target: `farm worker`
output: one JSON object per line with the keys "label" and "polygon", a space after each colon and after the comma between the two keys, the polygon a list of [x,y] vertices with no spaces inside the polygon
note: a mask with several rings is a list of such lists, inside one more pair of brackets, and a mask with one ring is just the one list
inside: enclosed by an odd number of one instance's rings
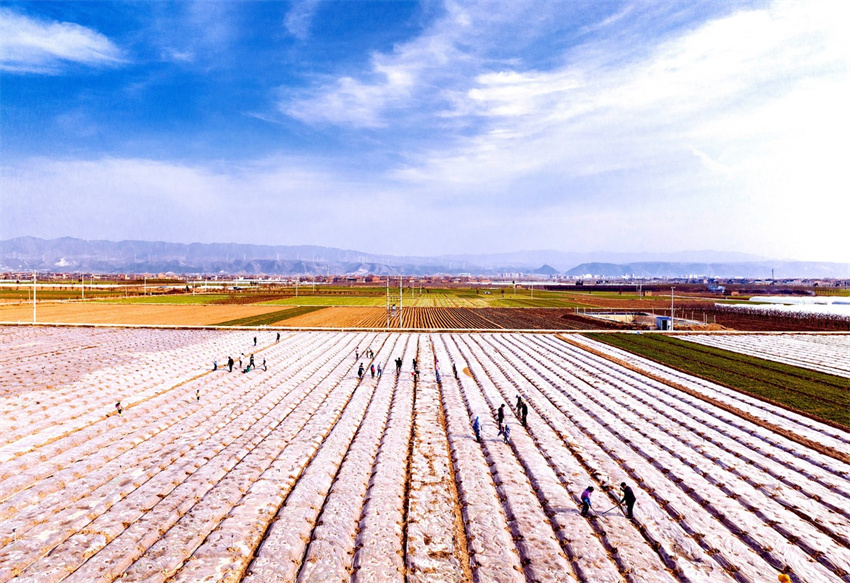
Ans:
{"label": "farm worker", "polygon": [[400,372],[402,364],[402,359],[403,358],[399,357],[395,360],[396,368],[396,374],[398,374]]}
{"label": "farm worker", "polygon": [[359,366],[357,374],[359,379],[363,379],[362,378],[364,371],[364,367],[362,361]]}
{"label": "farm worker", "polygon": [[229,372],[232,372],[234,364],[234,361],[232,357],[228,356],[228,366]]}
{"label": "farm worker", "polygon": [[504,412],[505,404],[503,404],[498,408],[497,419],[499,428],[500,432],[501,432],[503,421],[504,423]]}
{"label": "farm worker", "polygon": [[505,443],[508,443],[510,439],[510,429],[508,424],[505,424],[504,427],[499,429],[498,435],[502,435]]}
{"label": "farm worker", "polygon": [[123,413],[123,408],[121,405],[120,401],[118,401],[115,405],[116,410],[119,415],[122,415]]}
{"label": "farm worker", "polygon": [[458,374],[457,369],[455,363],[453,363],[452,366],[453,375],[457,380],[458,378]]}
{"label": "farm worker", "polygon": [[377,368],[377,374],[378,378],[380,378],[382,374],[382,368],[380,364],[381,363],[378,363]]}
{"label": "farm worker", "polygon": [[266,359],[264,358],[263,357],[262,366],[264,371],[267,371]]}
{"label": "farm worker", "polygon": [[217,360],[214,359],[213,365],[213,369],[211,370],[216,371],[217,369]]}
{"label": "farm worker", "polygon": [[633,510],[636,499],[632,489],[624,482],[620,486],[623,493],[623,498],[617,503],[621,504],[625,502],[627,510],[627,518],[633,519]]}
{"label": "farm worker", "polygon": [[589,511],[591,507],[591,495],[594,490],[593,486],[588,486],[582,493],[580,497],[582,504],[581,516],[587,516]]}
{"label": "farm worker", "polygon": [[527,405],[524,401],[521,405],[522,411],[522,419],[521,421],[523,426],[526,427],[527,425],[527,421],[528,409]]}
{"label": "farm worker", "polygon": [[374,364],[370,365],[370,373],[372,378],[374,378],[375,377],[376,369]]}
{"label": "farm worker", "polygon": [[198,389],[196,389],[196,401],[200,401],[200,390]]}
{"label": "farm worker", "polygon": [[517,401],[516,406],[517,415],[521,417],[522,409],[522,401],[521,397],[517,394],[516,397]]}
{"label": "farm worker", "polygon": [[257,344],[257,338],[255,335],[253,338],[253,344],[256,348]]}
{"label": "farm worker", "polygon": [[355,360],[359,360],[359,349],[355,349]]}
{"label": "farm worker", "polygon": [[280,334],[281,333],[277,332],[276,339],[275,343],[279,342],[280,338]]}
{"label": "farm worker", "polygon": [[476,437],[476,441],[480,443],[480,431],[481,427],[478,416],[477,415],[473,423],[473,429]]}
{"label": "farm worker", "polygon": [[249,368],[255,368],[255,365],[254,354],[251,354],[249,360]]}
{"label": "farm worker", "polygon": [[417,359],[415,358],[412,359],[413,370],[416,371],[417,371]]}

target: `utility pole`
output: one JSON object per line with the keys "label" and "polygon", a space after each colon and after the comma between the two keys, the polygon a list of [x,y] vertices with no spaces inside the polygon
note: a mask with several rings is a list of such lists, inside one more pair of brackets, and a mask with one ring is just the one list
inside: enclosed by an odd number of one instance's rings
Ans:
{"label": "utility pole", "polygon": [[389,328],[390,313],[389,300],[389,281],[390,277],[387,274],[386,281],[386,328]]}
{"label": "utility pole", "polygon": [[36,272],[34,269],[33,276],[33,324],[37,323],[36,322]]}
{"label": "utility pole", "polygon": [[145,296],[147,295],[146,286],[146,275],[144,275],[144,280],[143,295]]}
{"label": "utility pole", "polygon": [[84,295],[85,285],[85,279],[84,275],[85,274],[81,275],[81,286],[82,298],[80,299],[84,300],[85,299]]}
{"label": "utility pole", "polygon": [[400,300],[399,307],[399,326],[401,329],[403,321],[402,319],[403,301],[403,276],[400,276],[399,287]]}
{"label": "utility pole", "polygon": [[671,311],[670,330],[673,331],[674,329],[674,291],[675,287],[671,285]]}

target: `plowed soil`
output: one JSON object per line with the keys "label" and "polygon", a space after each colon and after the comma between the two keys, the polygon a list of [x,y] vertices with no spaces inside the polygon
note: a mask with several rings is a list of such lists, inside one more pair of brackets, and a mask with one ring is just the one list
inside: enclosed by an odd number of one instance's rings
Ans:
{"label": "plowed soil", "polygon": [[[101,324],[124,325],[191,326],[214,325],[223,321],[263,314],[281,310],[280,306],[204,305],[113,304],[91,302],[47,303],[37,305],[37,323]],[[32,304],[0,305],[0,322],[13,323],[31,323],[33,316]]]}

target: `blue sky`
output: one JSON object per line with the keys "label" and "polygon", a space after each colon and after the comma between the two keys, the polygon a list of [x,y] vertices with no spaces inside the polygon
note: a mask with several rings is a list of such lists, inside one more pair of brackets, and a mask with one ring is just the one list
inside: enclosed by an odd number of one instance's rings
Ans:
{"label": "blue sky", "polygon": [[850,261],[850,79],[850,2],[338,2],[309,0],[301,2],[1,2],[0,7],[0,211],[0,238],[22,236],[326,245],[389,254],[479,253],[534,249],[653,252],[710,249],[792,259]]}

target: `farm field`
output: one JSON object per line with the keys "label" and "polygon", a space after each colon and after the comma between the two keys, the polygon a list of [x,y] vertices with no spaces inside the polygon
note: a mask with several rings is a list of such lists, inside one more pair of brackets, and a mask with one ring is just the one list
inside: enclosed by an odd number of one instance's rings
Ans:
{"label": "farm field", "polygon": [[680,339],[750,355],[845,377],[850,377],[850,335],[808,335],[794,334],[777,336],[751,335],[681,335]]}
{"label": "farm field", "polygon": [[[847,582],[850,570],[850,433],[576,335],[481,333],[288,332],[246,331],[0,327],[0,581],[203,581],[473,581],[692,582],[773,581],[786,568],[795,582]],[[268,370],[211,370],[211,361],[252,354]],[[638,498],[633,521],[616,507],[619,482],[628,482]],[[498,434],[494,413],[503,402],[511,433],[507,442]],[[579,493],[594,485],[591,515],[580,516]],[[519,422],[513,407],[520,395],[529,408],[526,428]],[[631,358],[652,373],[617,364],[601,353]],[[480,442],[475,439],[472,419],[482,422]],[[383,375],[371,376],[372,364],[382,367]],[[367,370],[362,380],[356,373],[361,361]]]}
{"label": "farm field", "polygon": [[[401,318],[397,316],[389,319],[389,328],[432,329],[514,329],[559,330],[624,328],[618,324],[578,316],[568,309],[538,308],[452,308],[404,307]],[[385,328],[387,324],[386,312],[384,308],[331,307],[275,323],[282,326],[303,328],[316,327],[370,328]]]}
{"label": "farm field", "polygon": [[[215,325],[224,321],[279,311],[281,307],[248,305],[173,305],[151,304],[111,304],[98,302],[46,302],[37,304],[37,321],[49,323],[107,324],[118,325],[196,326]],[[31,323],[33,318],[32,304],[0,305],[0,322],[11,323]]]}
{"label": "farm field", "polygon": [[[717,348],[684,341],[677,338],[660,334],[589,334],[596,340],[669,366],[688,374],[693,374],[738,391],[794,409],[799,412],[841,424],[850,429],[850,378],[833,375]],[[809,362],[817,362],[823,356],[812,354]],[[833,350],[839,358],[847,358],[841,350]],[[769,336],[762,342],[769,345],[773,337]]]}

